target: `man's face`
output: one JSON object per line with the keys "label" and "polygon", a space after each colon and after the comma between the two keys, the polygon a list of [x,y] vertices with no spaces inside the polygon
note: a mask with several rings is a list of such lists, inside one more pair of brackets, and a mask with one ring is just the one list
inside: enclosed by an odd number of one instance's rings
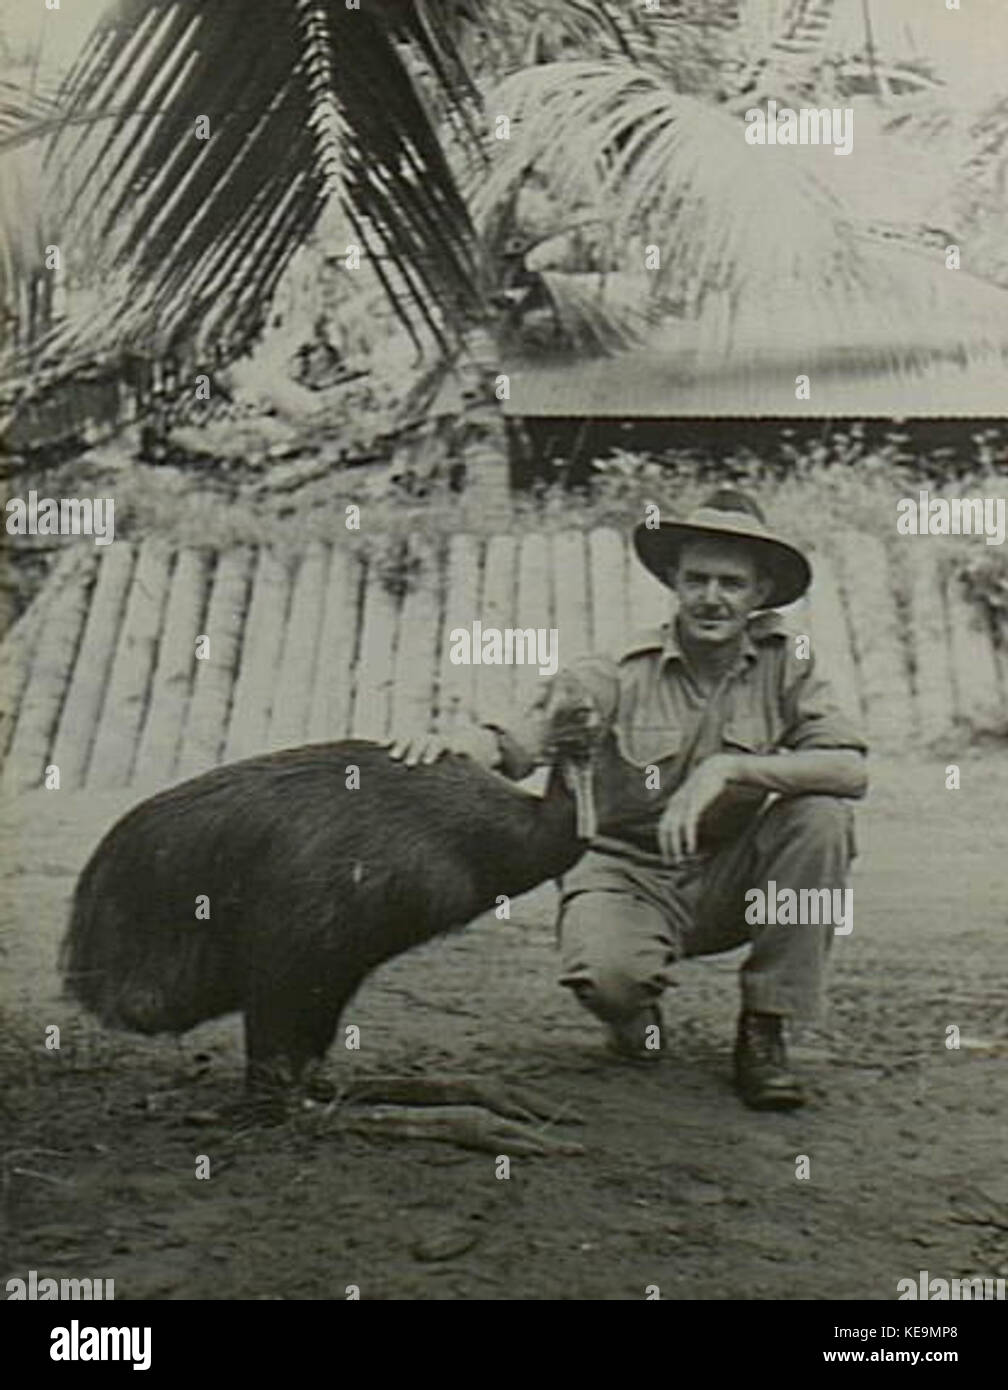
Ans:
{"label": "man's face", "polygon": [[770,589],[770,582],[762,576],[750,551],[732,542],[698,540],[685,543],[679,552],[678,565],[669,573],[669,580],[679,600],[679,624],[682,635],[698,647],[719,648],[736,640],[744,630],[750,613],[764,603]]}

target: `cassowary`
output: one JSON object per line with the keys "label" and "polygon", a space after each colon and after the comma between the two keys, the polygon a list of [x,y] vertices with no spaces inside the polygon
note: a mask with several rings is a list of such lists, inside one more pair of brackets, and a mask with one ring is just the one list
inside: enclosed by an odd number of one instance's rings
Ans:
{"label": "cassowary", "polygon": [[248,1081],[298,1080],[307,1062],[323,1057],[334,1038],[342,1011],[371,969],[425,940],[464,925],[497,902],[564,873],[578,859],[595,830],[590,764],[603,724],[596,702],[576,680],[558,677],[544,711],[544,751],[553,763],[545,796],[534,796],[461,756],[445,755],[429,766],[406,768],[375,743],[359,740],[304,746],[221,767],[156,795],[128,812],[103,839],[79,877],[61,958],[66,989],[105,1024],[144,1033],[184,1033],[200,1022],[239,1010],[244,1016]]}

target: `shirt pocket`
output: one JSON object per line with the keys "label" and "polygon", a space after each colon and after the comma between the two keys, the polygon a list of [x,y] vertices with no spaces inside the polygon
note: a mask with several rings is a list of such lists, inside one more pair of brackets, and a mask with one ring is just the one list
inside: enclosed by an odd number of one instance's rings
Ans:
{"label": "shirt pocket", "polygon": [[773,750],[775,743],[773,732],[765,715],[760,711],[744,711],[736,713],[725,725],[722,732],[722,743],[730,750],[753,754],[765,754]]}
{"label": "shirt pocket", "polygon": [[685,743],[684,729],[677,723],[660,726],[638,725],[617,725],[614,731],[617,747],[622,760],[639,768],[665,763],[678,757]]}

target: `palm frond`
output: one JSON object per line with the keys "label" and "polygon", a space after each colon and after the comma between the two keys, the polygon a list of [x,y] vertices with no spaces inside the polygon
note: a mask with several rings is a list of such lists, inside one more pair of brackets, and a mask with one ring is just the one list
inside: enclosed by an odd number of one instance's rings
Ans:
{"label": "palm frond", "polygon": [[[985,352],[1008,335],[973,296],[962,302],[953,277],[922,280],[928,267],[911,258],[895,274],[891,243],[881,248],[861,233],[874,200],[862,197],[869,184],[900,187],[900,148],[878,145],[864,168],[818,147],[754,148],[745,143],[743,122],[727,108],[676,93],[659,76],[628,63],[542,65],[508,78],[493,95],[493,109],[511,113],[510,140],[494,142],[494,168],[472,201],[477,227],[485,227],[532,177],[571,218],[592,216],[608,228],[608,268],[640,271],[646,244],[658,249],[662,264],[650,279],[655,292],[678,306],[678,319],[694,325],[696,351],[712,360],[757,351],[778,323],[809,344],[828,326],[833,341],[857,345],[891,338],[898,356],[917,338],[927,354],[941,352],[937,323],[950,350]],[[931,247],[932,269],[941,267]]]}
{"label": "palm frond", "polygon": [[534,170],[560,205],[597,216],[608,225],[614,263],[626,270],[644,268],[627,262],[632,249],[655,244],[662,260],[653,283],[698,314],[705,294],[726,294],[738,301],[764,296],[773,284],[798,284],[813,298],[858,284],[860,272],[845,229],[843,208],[804,159],[773,160],[772,183],[759,177],[740,121],[726,111],[675,92],[656,75],[627,64],[565,63],[536,67],[506,80],[495,93],[494,108],[512,113],[511,139],[497,143],[492,171],[474,199],[474,217],[481,228]]}
{"label": "palm frond", "polygon": [[1008,286],[1008,95],[991,100],[981,91],[970,104],[959,94],[954,103],[942,92],[927,98],[907,98],[891,112],[884,128],[887,139],[925,164],[931,183],[928,223],[940,236],[941,247],[953,242],[963,246],[965,261],[976,273]]}
{"label": "palm frond", "polygon": [[[617,272],[575,272],[544,270],[539,272],[549,298],[556,331],[546,343],[548,350],[575,351],[589,355],[623,351],[644,345],[659,316],[659,310],[647,284],[645,273]],[[532,346],[528,332],[522,335],[522,347]]]}
{"label": "palm frond", "polygon": [[[204,351],[210,341],[230,352],[248,343],[260,328],[279,277],[331,198],[339,198],[366,251],[383,260],[381,272],[398,313],[415,334],[422,323],[439,342],[458,330],[478,299],[471,227],[434,130],[402,58],[401,43],[413,42],[446,87],[448,101],[460,109],[469,97],[445,27],[423,0],[389,0],[354,11],[333,0],[123,0],[98,24],[67,83],[63,129],[49,151],[49,167],[72,188],[68,208],[83,244],[102,250],[96,271],[125,274],[125,293],[96,326],[104,349],[141,345],[150,350]],[[69,324],[49,348],[58,356],[95,343],[95,323]],[[197,118],[208,121],[210,139],[197,139]]]}
{"label": "palm frond", "polygon": [[45,246],[59,243],[60,222],[51,205],[48,187],[38,168],[31,145],[59,119],[54,85],[25,71],[22,81],[8,77],[0,81],[0,352],[15,344],[31,344],[48,327],[53,299],[53,276],[45,267]]}
{"label": "palm frond", "polygon": [[739,0],[737,37],[740,45],[755,55],[757,61],[775,48],[785,51],[812,54],[820,50],[833,20],[833,0]]}
{"label": "palm frond", "polygon": [[34,86],[6,77],[0,79],[0,153],[25,144],[54,129],[60,113],[57,84],[51,81],[40,85],[37,81]]}
{"label": "palm frond", "polygon": [[887,100],[894,93],[932,90],[936,84],[916,44],[912,26],[890,13],[891,0],[772,0],[739,0],[731,85],[735,93],[817,104],[832,91],[842,97],[865,91]]}

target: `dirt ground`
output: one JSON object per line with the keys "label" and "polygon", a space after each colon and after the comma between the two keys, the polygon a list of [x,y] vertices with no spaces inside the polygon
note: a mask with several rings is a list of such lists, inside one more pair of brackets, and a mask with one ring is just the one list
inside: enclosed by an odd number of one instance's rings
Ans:
{"label": "dirt ground", "polygon": [[[238,1019],[203,1026],[179,1042],[108,1035],[59,997],[54,961],[75,876],[100,835],[135,797],[35,793],[5,803],[0,814],[0,1006],[0,1157],[4,1216],[0,1276],[114,1277],[116,1299],[340,1298],[351,1284],[367,1299],[641,1299],[653,1284],[664,1298],[894,1299],[900,1277],[1008,1274],[1008,1168],[1005,1163],[1008,978],[1005,831],[1008,752],[1000,748],[962,760],[963,790],[944,791],[944,762],[873,763],[873,794],[859,813],[853,935],[835,938],[826,1024],[799,1041],[814,1101],[797,1115],[758,1115],[741,1108],[728,1085],[740,954],[681,966],[680,985],[666,994],[662,1060],[652,1066],[615,1061],[603,1051],[599,1027],[555,983],[551,885],[517,902],[510,923],[487,920],[391,963],[372,977],[343,1020],[361,1027],[361,1052],[334,1046],[328,1068],[337,1082],[352,1074],[471,1075],[543,1092],[556,1104],[553,1131],[583,1144],[580,1156],[512,1157],[508,1180],[495,1177],[495,1156],[434,1141],[369,1138],[347,1131],[338,1112],[306,1108],[276,1126],[240,1118],[241,1043]],[[43,1046],[48,1024],[61,1027],[60,1051]],[[194,1178],[198,1154],[210,1158],[210,1180]],[[796,1156],[809,1157],[810,1178],[796,1179]],[[951,1024],[962,1033],[958,1051],[945,1047]]]}

